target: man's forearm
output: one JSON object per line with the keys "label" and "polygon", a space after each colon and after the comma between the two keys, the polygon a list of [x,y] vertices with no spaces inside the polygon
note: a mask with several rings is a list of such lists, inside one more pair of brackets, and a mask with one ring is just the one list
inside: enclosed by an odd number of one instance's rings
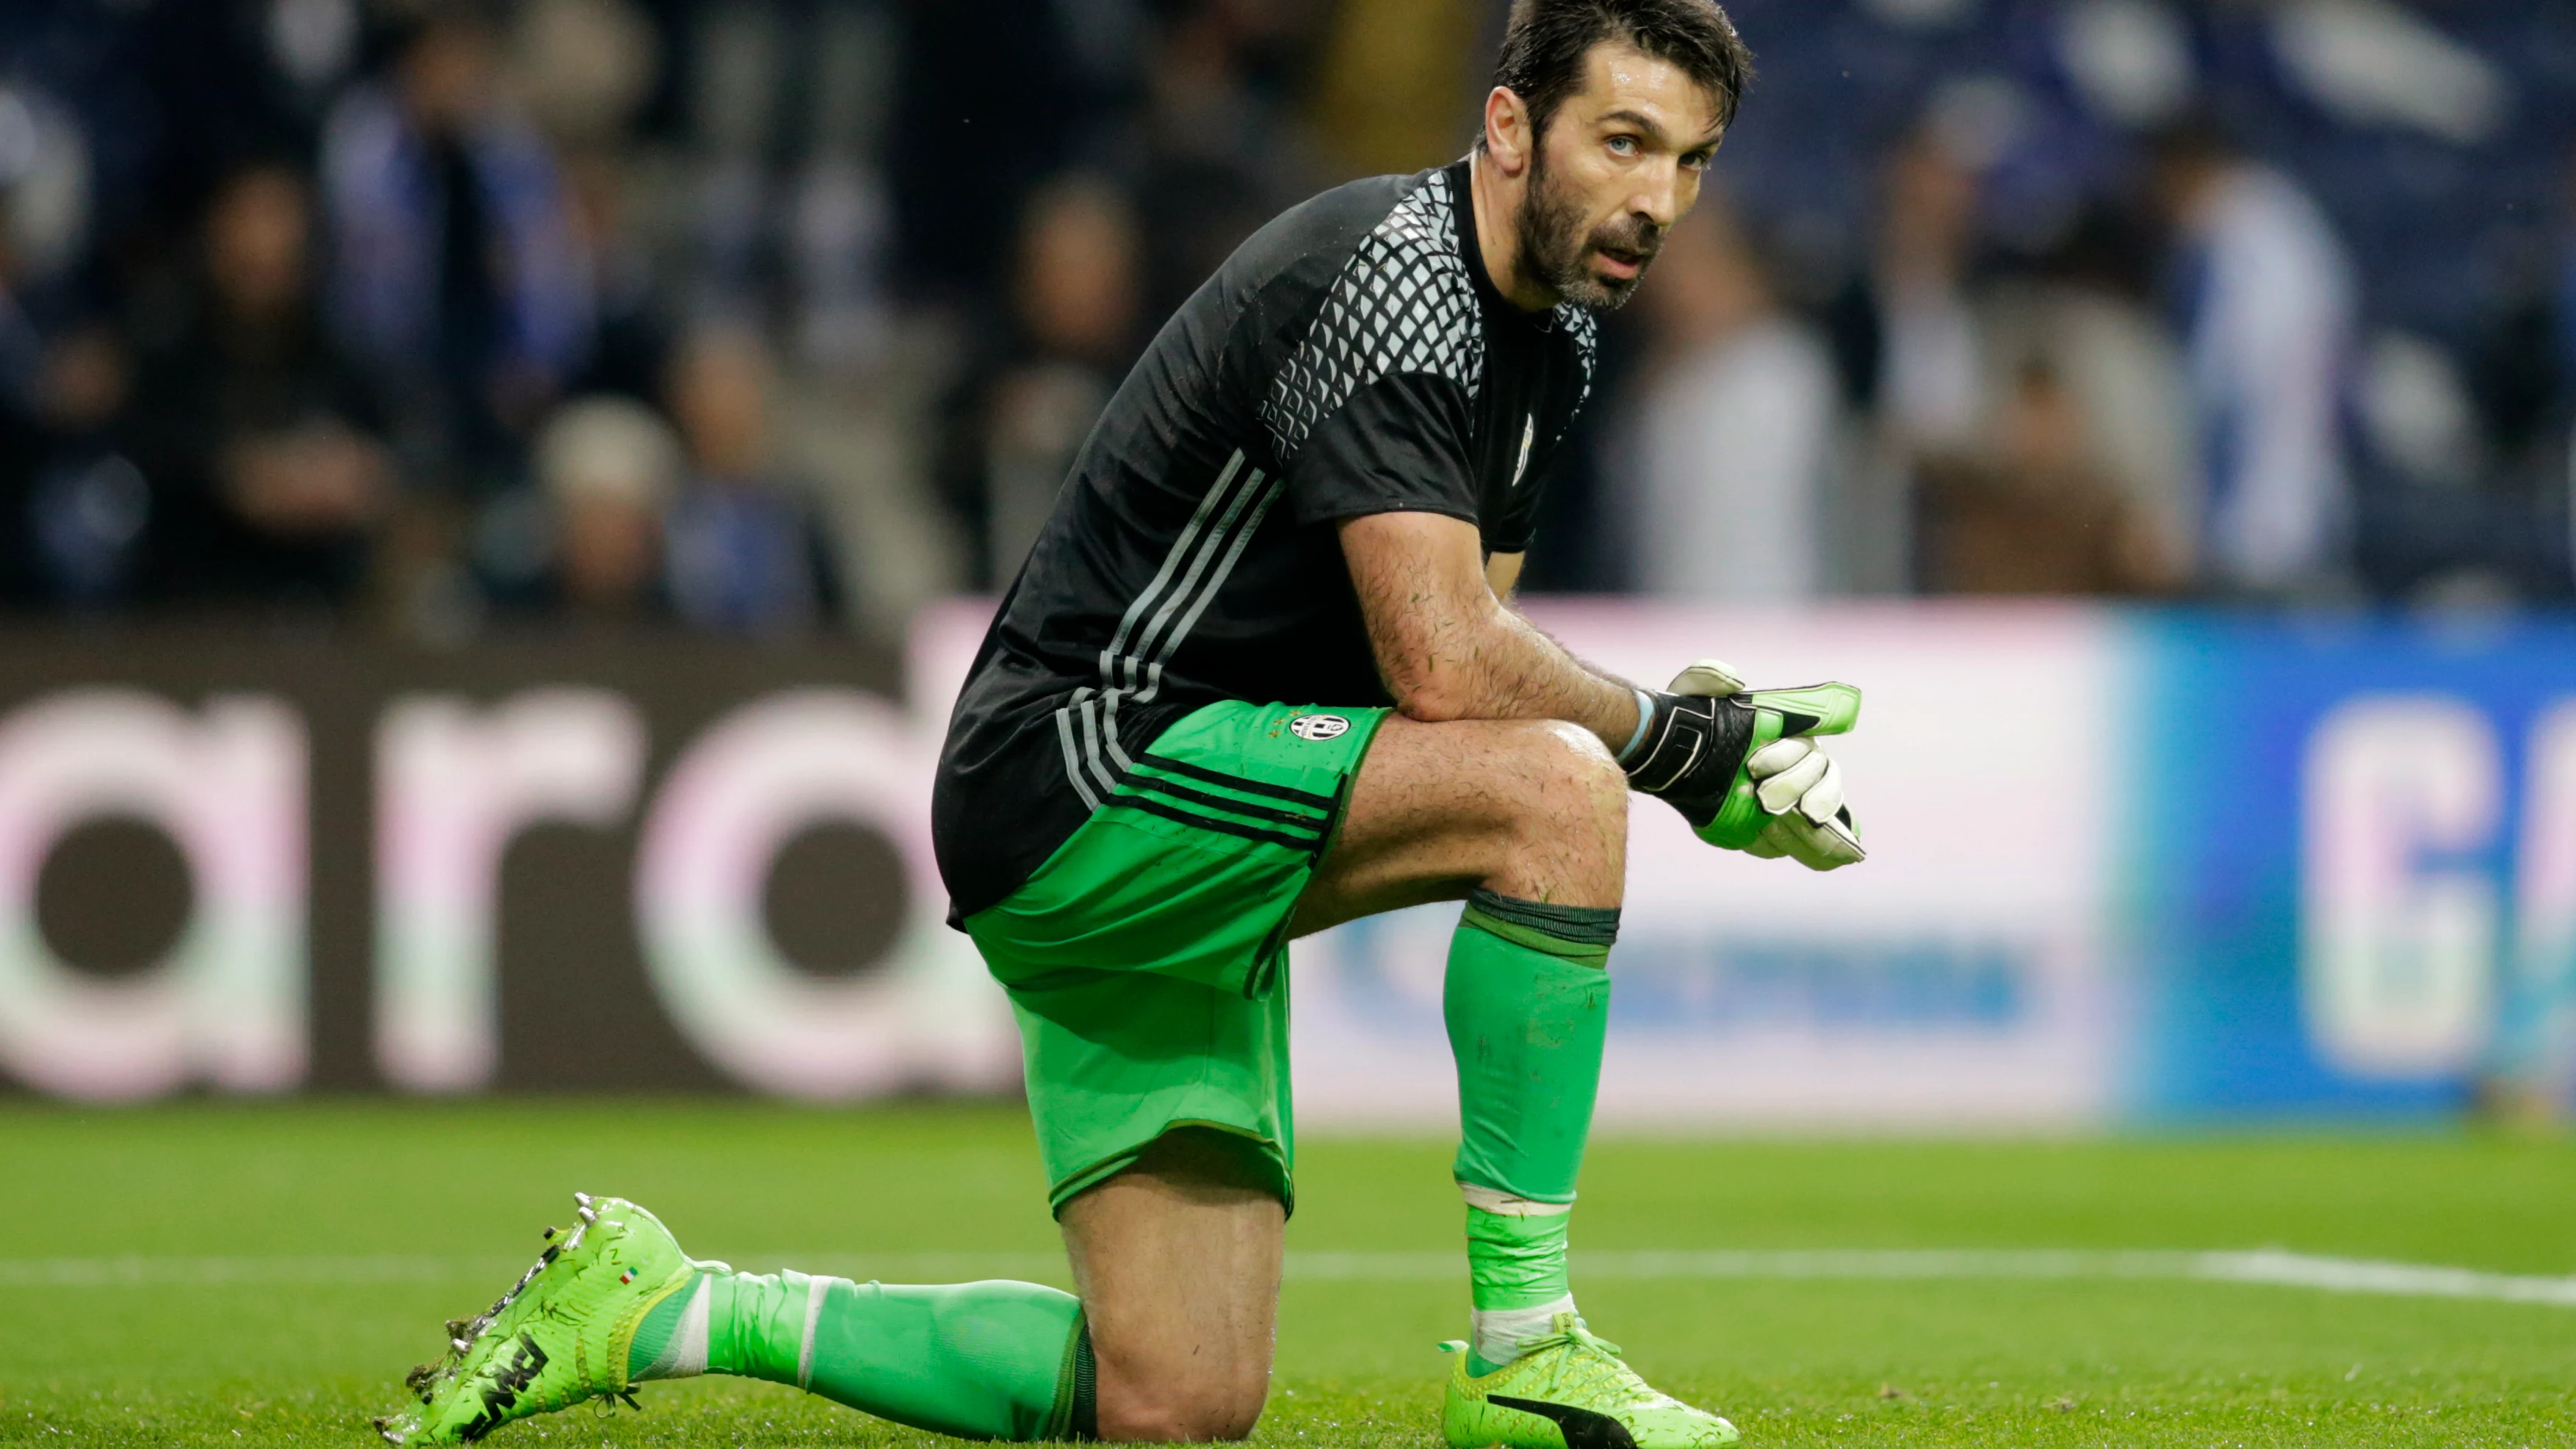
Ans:
{"label": "man's forearm", "polygon": [[1364,517],[1344,523],[1342,537],[1380,673],[1403,714],[1424,721],[1547,719],[1568,721],[1591,731],[1617,754],[1637,732],[1639,713],[1635,688],[1582,663],[1496,597],[1472,526],[1439,515],[1402,513]]}
{"label": "man's forearm", "polygon": [[1454,671],[1457,718],[1566,720],[1592,731],[1616,755],[1634,736],[1639,719],[1636,688],[1583,663],[1515,610],[1497,604],[1490,620],[1478,621],[1461,630],[1461,668]]}
{"label": "man's forearm", "polygon": [[1374,640],[1383,673],[1401,708],[1408,716],[1434,722],[1463,719],[1558,719],[1577,724],[1597,734],[1615,754],[1634,736],[1639,717],[1635,688],[1584,664],[1517,612],[1489,595],[1438,615],[1432,628]]}

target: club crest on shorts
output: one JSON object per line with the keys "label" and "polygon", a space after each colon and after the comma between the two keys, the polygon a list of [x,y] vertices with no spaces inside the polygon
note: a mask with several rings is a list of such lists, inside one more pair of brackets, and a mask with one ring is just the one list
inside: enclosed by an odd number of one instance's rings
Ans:
{"label": "club crest on shorts", "polygon": [[1351,722],[1345,717],[1334,714],[1309,714],[1296,717],[1289,722],[1289,731],[1301,739],[1312,742],[1328,741],[1347,733]]}

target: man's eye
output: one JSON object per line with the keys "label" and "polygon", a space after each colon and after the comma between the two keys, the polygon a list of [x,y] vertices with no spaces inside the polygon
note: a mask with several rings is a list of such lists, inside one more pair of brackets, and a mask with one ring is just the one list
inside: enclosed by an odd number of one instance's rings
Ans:
{"label": "man's eye", "polygon": [[1636,154],[1638,147],[1635,138],[1628,136],[1613,136],[1608,143],[1609,148],[1614,154],[1625,157]]}

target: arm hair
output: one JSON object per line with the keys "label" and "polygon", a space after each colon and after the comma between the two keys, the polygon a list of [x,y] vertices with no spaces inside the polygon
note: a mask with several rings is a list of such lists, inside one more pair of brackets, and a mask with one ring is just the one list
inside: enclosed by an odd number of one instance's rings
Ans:
{"label": "arm hair", "polygon": [[1381,676],[1402,714],[1419,721],[1550,719],[1569,721],[1593,732],[1615,753],[1626,745],[1639,722],[1633,686],[1583,664],[1500,600],[1489,581],[1476,527],[1462,520],[1426,512],[1390,512],[1343,520],[1339,533]]}

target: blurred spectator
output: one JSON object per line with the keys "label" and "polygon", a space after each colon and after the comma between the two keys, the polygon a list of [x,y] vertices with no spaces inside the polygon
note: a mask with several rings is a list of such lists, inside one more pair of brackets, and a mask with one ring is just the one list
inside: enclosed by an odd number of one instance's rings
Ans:
{"label": "blurred spectator", "polygon": [[[899,82],[898,51],[904,43],[892,6],[877,0],[738,0],[701,11],[694,39],[693,125],[698,146],[693,310],[701,316],[740,319],[779,310],[794,319],[794,352],[801,362],[845,376],[864,373],[884,360],[893,324],[884,273],[893,225],[882,152]],[[950,251],[988,246],[988,238],[943,237]],[[981,164],[1016,165],[1014,157],[981,156]],[[932,32],[944,8],[919,16]],[[985,95],[978,104],[1006,104],[1015,98]],[[989,18],[988,9],[965,13],[977,23]],[[969,137],[966,150],[990,151]]]}
{"label": "blurred spectator", "polygon": [[565,159],[565,171],[575,240],[595,289],[594,346],[567,391],[574,393],[611,392],[647,402],[657,397],[667,369],[671,341],[664,311],[664,297],[649,256],[632,234],[625,158],[604,150],[580,152]]}
{"label": "blurred spectator", "polygon": [[[1296,7],[1257,0],[1166,0],[1154,8],[1141,128],[1142,156],[1133,173],[1146,257],[1144,307],[1157,319],[1176,310],[1260,225],[1313,190],[1299,137],[1264,75],[1294,40],[1287,23]],[[1405,170],[1436,164],[1456,154],[1444,147]]]}
{"label": "blurred spectator", "polygon": [[2157,553],[2187,578],[2193,570],[2198,527],[2198,475],[2186,373],[2181,351],[2164,321],[2146,302],[2152,287],[2149,240],[2138,226],[2107,208],[2096,207],[2024,277],[1999,280],[1988,288],[1978,311],[1988,359],[1988,387],[2019,391],[2023,373],[2035,365],[2048,372],[2080,409],[2087,467],[2122,494],[2157,541]]}
{"label": "blurred spectator", "polygon": [[161,110],[159,136],[164,151],[159,170],[169,194],[155,200],[187,207],[189,221],[218,184],[253,157],[310,157],[329,108],[360,59],[365,23],[361,0],[192,0],[127,8],[141,12],[150,31],[149,84]]}
{"label": "blurred spectator", "polygon": [[668,395],[686,444],[691,476],[665,512],[666,581],[673,608],[682,621],[697,628],[734,634],[772,635],[839,626],[843,597],[827,536],[811,506],[811,492],[784,474],[774,458],[767,395],[771,382],[769,356],[755,333],[712,327],[686,340],[675,361]]}
{"label": "blurred spectator", "polygon": [[80,133],[42,98],[0,89],[0,152],[15,142],[18,155],[0,154],[0,597],[87,611],[127,603],[140,583],[141,545],[150,515],[149,491],[134,465],[117,450],[112,425],[125,405],[131,385],[131,357],[119,335],[88,306],[77,281],[88,230]]}
{"label": "blurred spectator", "polygon": [[649,21],[625,0],[519,0],[508,36],[509,63],[535,121],[558,146],[588,150],[614,144],[657,81],[660,61],[657,38]]}
{"label": "blurred spectator", "polygon": [[1836,431],[1835,381],[1828,348],[1814,330],[1779,307],[1746,235],[1723,198],[1710,186],[1694,211],[1669,234],[1644,299],[1654,333],[1653,352],[1623,430],[1617,474],[1630,485],[1625,518],[1637,585],[1647,593],[1670,598],[1793,600],[1817,594],[1825,581],[1819,514]]}
{"label": "blurred spectator", "polygon": [[1080,67],[1066,30],[1070,6],[1051,0],[988,0],[979,4],[916,3],[905,5],[896,97],[890,124],[889,178],[895,219],[896,260],[906,277],[939,298],[967,300],[996,287],[1007,268],[1012,221],[1035,186],[1059,170],[1095,119],[1081,102]]}
{"label": "blurred spectator", "polygon": [[2044,363],[2023,365],[1996,419],[1994,444],[1984,450],[1931,453],[1920,462],[1919,574],[1926,592],[2000,594],[2152,594],[2170,591],[2183,582],[2181,571],[2151,520],[2094,466],[2080,401]]}
{"label": "blurred spectator", "polygon": [[1866,277],[1835,304],[1835,341],[1848,399],[1873,413],[1885,437],[1900,452],[1969,442],[1986,420],[1984,352],[1967,287],[1977,251],[1977,179],[1934,127],[1926,126],[1907,135],[1887,156],[1881,169],[1875,236]]}
{"label": "blurred spectator", "polygon": [[952,402],[947,491],[975,545],[978,584],[998,588],[1012,579],[1049,513],[1080,446],[1137,348],[1141,259],[1136,225],[1121,194],[1094,177],[1062,178],[1035,194],[1022,223],[1012,316]]}
{"label": "blurred spectator", "polygon": [[668,599],[662,584],[662,515],[673,499],[682,460],[672,430],[651,410],[628,398],[594,397],[565,405],[547,423],[535,448],[536,469],[549,514],[552,566],[546,585],[547,602],[571,618],[595,624],[633,624],[667,617]]}
{"label": "blurred spectator", "polygon": [[[9,249],[8,287],[21,305],[49,315],[46,320],[58,328],[66,311],[77,309],[94,277],[102,228],[100,212],[112,209],[100,195],[99,139],[89,132],[82,111],[42,86],[14,77],[0,83],[0,191],[6,191],[1,240]],[[136,210],[138,201],[121,197],[124,211]]]}
{"label": "blurred spectator", "polygon": [[[650,594],[679,616],[688,558],[695,618],[764,629],[832,589],[820,546],[790,544],[773,570],[755,540],[819,534],[791,450],[877,552],[869,579],[891,608],[950,585],[959,570],[924,512],[946,503],[966,536],[967,583],[1005,581],[1141,338],[1259,223],[1336,175],[1433,165],[1467,144],[1499,0],[137,0],[0,2],[0,601],[98,610],[152,598],[346,602],[360,583],[413,629],[462,638],[485,603],[563,603],[559,486],[535,487],[528,445],[561,398],[605,395],[756,420],[754,456],[672,481]],[[2565,145],[2554,11],[2510,7],[2434,27],[2394,7],[1876,4],[1747,8],[1768,80],[1726,152],[1731,197],[1765,267],[1722,220],[1679,238],[1645,304],[1605,326],[1596,395],[1551,497],[1532,587],[1739,588],[1753,595],[2007,586],[1972,540],[2069,538],[2047,586],[2145,588],[2172,569],[2244,597],[2297,595],[2352,574],[2382,596],[2564,593],[2576,549],[2576,250],[2542,224]],[[311,298],[272,310],[209,253],[285,191],[242,181],[247,157],[314,179]],[[2147,142],[2201,95],[2264,141],[2258,166],[2195,125]],[[688,326],[756,328],[788,367],[764,416],[762,349],[673,345]],[[1719,527],[1761,565],[1710,578],[1681,564]],[[2153,536],[2157,569],[2083,540],[2113,516]],[[1840,401],[1812,404],[1809,338],[1794,314],[1825,325]],[[2077,463],[2037,467],[2030,440],[2068,403]],[[726,426],[696,423],[685,454],[712,460]],[[2174,285],[2172,326],[2149,303],[2156,270]],[[276,423],[302,407],[332,428]]]}
{"label": "blurred spectator", "polygon": [[395,476],[378,437],[382,411],[318,323],[308,262],[312,216],[304,179],[281,165],[240,171],[217,190],[204,219],[200,254],[184,322],[143,356],[129,433],[135,457],[154,487],[154,572],[163,591],[182,599],[222,598],[331,604],[346,601],[364,580],[371,530],[390,500]]}
{"label": "blurred spectator", "polygon": [[34,597],[82,612],[127,603],[140,586],[143,543],[152,508],[144,475],[116,447],[112,427],[127,398],[131,380],[129,355],[114,330],[92,321],[67,328],[43,346],[24,428],[28,473],[23,508]]}
{"label": "blurred spectator", "polygon": [[2342,389],[2354,325],[2355,283],[2342,245],[2319,207],[2286,174],[2238,155],[2212,126],[2198,122],[2167,132],[2154,145],[2156,194],[2176,235],[2192,389],[2202,443],[2204,558],[2213,582],[2257,593],[2299,593],[2330,585],[2340,568],[2349,513],[2340,425]]}
{"label": "blurred spectator", "polygon": [[522,0],[509,30],[508,68],[515,94],[524,95],[532,117],[558,154],[570,236],[593,295],[592,338],[585,361],[562,381],[567,397],[608,390],[647,402],[657,397],[668,360],[662,280],[638,234],[634,187],[637,158],[625,148],[626,131],[658,81],[662,62],[655,28],[628,0]]}
{"label": "blurred spectator", "polygon": [[590,285],[553,158],[541,138],[500,95],[493,19],[476,0],[441,0],[400,40],[388,80],[354,89],[329,118],[322,169],[337,264],[330,293],[334,321],[361,356],[397,381],[421,415],[406,417],[406,442],[421,446],[460,484],[489,485],[510,467],[522,439],[588,352],[592,319]]}
{"label": "blurred spectator", "polygon": [[1827,320],[1845,402],[1868,423],[1864,448],[1855,448],[1829,511],[1828,552],[1836,561],[1836,583],[1863,592],[1898,591],[1910,586],[1917,551],[1910,535],[1916,457],[1925,450],[1968,446],[1987,421],[1987,350],[1968,288],[1980,249],[1977,177],[1943,129],[1927,119],[1902,136],[1879,161],[1872,237],[1864,265],[1827,307]]}
{"label": "blurred spectator", "polygon": [[1328,163],[1339,173],[1351,176],[1409,172],[1444,163],[1470,146],[1485,73],[1479,38],[1480,6],[1469,0],[1345,0],[1331,8],[1313,95],[1313,123]]}

